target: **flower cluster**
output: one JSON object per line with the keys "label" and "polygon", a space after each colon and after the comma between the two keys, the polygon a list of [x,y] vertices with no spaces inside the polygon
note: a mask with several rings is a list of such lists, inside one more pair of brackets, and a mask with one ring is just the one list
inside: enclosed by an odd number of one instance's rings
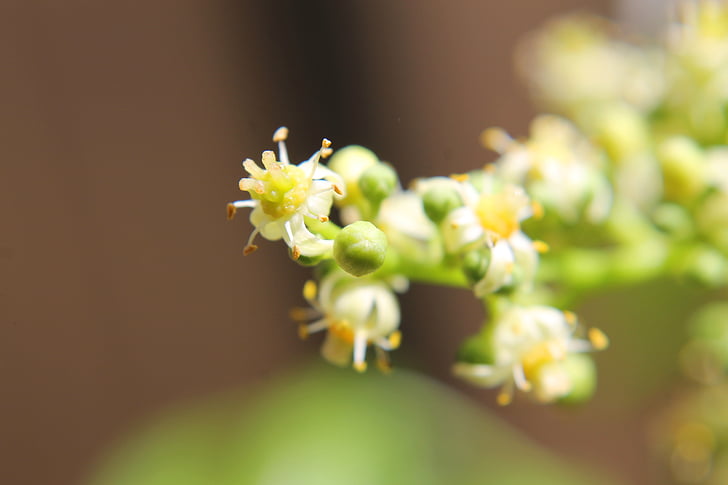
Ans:
{"label": "flower cluster", "polygon": [[[491,312],[482,331],[494,337],[481,343],[496,360],[460,360],[454,367],[455,375],[484,387],[502,386],[499,403],[509,403],[514,389],[529,392],[541,402],[586,396],[573,372],[576,353],[605,348],[607,339],[600,333],[590,341],[576,338],[574,319],[546,304],[525,303],[536,298],[539,254],[548,251],[547,242],[531,239],[521,227],[528,218],[543,218],[544,206],[530,196],[524,176],[507,177],[509,161],[465,174],[416,180],[408,190],[402,189],[394,168],[363,147],[348,146],[334,153],[327,168],[320,163],[332,153],[328,139],[310,159],[296,166],[289,162],[285,144],[287,129],[281,128],[272,137],[279,145],[279,161],[271,150],[263,153],[263,169],[249,159],[243,165],[249,175],[238,183],[252,198],[228,204],[228,214],[231,218],[239,207],[252,208],[250,219],[254,227],[244,253],[251,253],[256,234],[273,241],[284,239],[293,259],[304,265],[317,265],[317,280],[305,283],[303,295],[309,306],[292,310],[292,318],[299,322],[300,338],[325,331],[321,352],[325,359],[336,365],[350,365],[360,372],[367,368],[367,348],[373,348],[377,367],[387,372],[390,368],[389,352],[400,346],[400,313],[396,292],[406,291],[411,281],[462,287],[493,308],[511,305],[508,311]],[[563,158],[552,160],[532,147],[524,149],[533,174],[551,164],[564,164],[563,172],[580,171],[580,164],[568,150]],[[337,206],[342,226],[329,219],[332,206]],[[581,372],[582,381],[594,382],[594,375]],[[505,150],[514,154],[521,149],[514,144]],[[551,199],[542,201],[551,209]]]}
{"label": "flower cluster", "polygon": [[419,282],[458,287],[470,292],[488,311],[482,327],[464,341],[453,368],[455,375],[480,387],[499,387],[498,403],[510,403],[517,389],[541,402],[579,401],[594,389],[595,373],[589,352],[605,349],[609,339],[599,330],[580,325],[569,309],[592,290],[674,276],[716,287],[728,287],[728,82],[728,3],[703,0],[685,7],[663,43],[627,42],[606,22],[580,16],[554,21],[528,39],[519,59],[533,95],[554,114],[535,117],[528,138],[516,139],[497,127],[485,130],[480,141],[499,156],[493,163],[468,173],[418,179],[404,189],[394,167],[363,146],[347,146],[334,152],[326,139],[309,159],[297,165],[289,163],[285,142],[288,130],[281,128],[273,135],[279,152],[263,151],[262,167],[248,159],[242,165],[249,175],[238,184],[251,198],[228,204],[228,217],[248,207],[253,228],[244,253],[253,252],[257,234],[270,241],[284,240],[294,261],[315,268],[316,280],[304,284],[304,297],[309,306],[292,311],[302,338],[325,330],[322,354],[331,363],[366,370],[368,353],[382,370],[390,369],[389,352],[400,346],[400,312],[396,294]]}

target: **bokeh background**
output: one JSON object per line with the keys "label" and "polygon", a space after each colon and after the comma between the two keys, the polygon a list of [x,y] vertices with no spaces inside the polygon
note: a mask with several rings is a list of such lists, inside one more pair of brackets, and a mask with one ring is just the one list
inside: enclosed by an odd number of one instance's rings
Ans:
{"label": "bokeh background", "polygon": [[[308,273],[288,261],[283,246],[264,242],[256,254],[243,258],[242,251],[249,229],[244,219],[225,221],[225,202],[239,198],[240,161],[271,147],[270,134],[283,123],[291,129],[289,149],[295,159],[307,158],[325,135],[337,146],[363,144],[397,167],[402,179],[466,171],[493,158],[477,143],[480,130],[495,125],[523,135],[535,110],[512,68],[516,41],[551,15],[579,9],[612,17],[630,10],[606,0],[417,1],[258,1],[191,0],[130,2],[4,0],[0,6],[2,80],[0,221],[0,482],[15,485],[82,483],[116,442],[172,405],[232,390],[254,399],[257,389],[280,374],[317,360],[316,342],[299,342],[287,309],[300,303],[300,288]],[[662,483],[648,446],[651,419],[671,394],[681,332],[668,325],[687,315],[690,302],[704,298],[701,292],[658,286],[596,297],[583,309],[589,320],[611,334],[614,348],[598,358],[602,381],[594,402],[578,409],[544,408],[520,401],[505,409],[493,409],[494,393],[470,389],[452,380],[447,372],[460,340],[477,329],[483,313],[467,293],[417,286],[403,298],[405,346],[394,355],[395,366],[431,375],[564,459],[630,484]],[[686,310],[663,311],[661,300],[683,298]]]}

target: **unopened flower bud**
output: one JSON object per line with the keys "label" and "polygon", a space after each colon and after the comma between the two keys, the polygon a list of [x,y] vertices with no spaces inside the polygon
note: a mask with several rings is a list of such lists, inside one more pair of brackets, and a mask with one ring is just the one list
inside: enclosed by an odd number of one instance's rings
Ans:
{"label": "unopened flower bud", "polygon": [[328,163],[328,168],[332,170],[342,177],[345,183],[346,189],[346,197],[338,202],[342,205],[356,204],[361,199],[362,195],[359,186],[359,180],[363,172],[369,168],[379,163],[377,156],[370,150],[361,146],[351,145],[336,151],[331,157]]}
{"label": "unopened flower bud", "polygon": [[359,189],[364,197],[377,207],[386,198],[391,195],[398,183],[398,178],[396,173],[392,167],[388,164],[379,162],[366,169],[361,175],[358,182]]}
{"label": "unopened flower bud", "polygon": [[472,284],[474,284],[484,278],[490,265],[491,257],[491,251],[489,247],[485,246],[474,250],[470,251],[465,254],[462,260],[462,268],[465,275]]}
{"label": "unopened flower bud", "polygon": [[463,205],[461,198],[454,186],[446,184],[440,184],[431,186],[422,196],[424,210],[430,220],[438,224],[453,210]]}
{"label": "unopened flower bud", "polygon": [[340,267],[348,273],[358,277],[371,273],[381,267],[384,261],[388,244],[386,235],[372,223],[365,221],[357,221],[343,228],[334,241],[333,251],[335,260]]}

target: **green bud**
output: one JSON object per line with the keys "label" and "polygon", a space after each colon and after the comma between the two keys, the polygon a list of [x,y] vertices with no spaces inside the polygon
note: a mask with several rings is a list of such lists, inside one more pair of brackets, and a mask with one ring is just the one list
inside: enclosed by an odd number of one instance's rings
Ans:
{"label": "green bud", "polygon": [[335,151],[327,163],[328,168],[332,170],[342,177],[346,186],[346,196],[340,203],[344,205],[353,204],[357,204],[362,196],[359,186],[359,180],[363,172],[370,167],[379,163],[378,157],[369,149],[355,145],[350,145]]}
{"label": "green bud", "polygon": [[464,255],[462,261],[462,268],[465,275],[469,282],[472,284],[476,283],[481,280],[487,272],[490,265],[491,257],[491,251],[489,247],[484,247],[469,252]]}
{"label": "green bud", "polygon": [[365,221],[357,221],[343,228],[334,240],[333,254],[335,260],[340,267],[350,274],[358,277],[371,273],[381,267],[384,261],[388,244],[386,235],[372,223]]}
{"label": "green bud", "polygon": [[673,200],[682,200],[689,199],[699,194],[705,186],[704,175],[704,152],[695,141],[686,137],[672,137],[661,143],[657,149],[657,155],[663,169],[664,188],[666,197]]}
{"label": "green bud", "polygon": [[398,178],[394,169],[388,164],[379,162],[363,171],[358,182],[359,188],[363,196],[370,201],[373,205],[377,206],[394,191],[398,183]]}
{"label": "green bud", "polygon": [[565,360],[560,363],[563,367],[571,382],[571,391],[565,396],[558,400],[559,402],[569,404],[576,404],[585,402],[593,396],[596,386],[596,367],[591,357],[584,354],[569,354]]}
{"label": "green bud", "polygon": [[457,191],[453,187],[439,186],[441,187],[434,186],[425,192],[422,197],[424,210],[429,219],[438,224],[453,210],[464,205]]}

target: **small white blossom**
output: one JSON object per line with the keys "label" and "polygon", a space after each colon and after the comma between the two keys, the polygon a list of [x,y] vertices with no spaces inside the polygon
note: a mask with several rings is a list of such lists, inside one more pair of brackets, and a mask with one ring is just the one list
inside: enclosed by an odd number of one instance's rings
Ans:
{"label": "small white blossom", "polygon": [[240,180],[239,188],[250,193],[251,199],[236,201],[228,204],[228,218],[232,218],[238,208],[253,208],[249,218],[255,228],[249,238],[244,253],[248,254],[258,248],[252,243],[258,234],[269,240],[283,239],[292,250],[295,259],[302,255],[313,257],[329,252],[334,241],[323,239],[309,231],[305,223],[305,217],[317,219],[323,222],[327,221],[334,196],[344,196],[344,184],[339,176],[319,163],[321,158],[326,158],[331,152],[329,140],[323,139],[321,148],[308,159],[298,165],[294,165],[289,162],[285,141],[289,130],[282,126],[274,134],[273,141],[278,143],[280,160],[276,160],[274,151],[264,151],[262,156],[263,169],[250,159],[244,161],[243,166],[250,176]]}
{"label": "small white blossom", "polygon": [[[389,360],[387,352],[398,347],[402,336],[398,330],[400,319],[400,313],[397,299],[389,285],[381,280],[362,278],[352,278],[340,272],[334,272],[323,278],[319,289],[313,281],[308,281],[304,287],[303,296],[313,308],[293,310],[292,317],[300,322],[299,331],[300,338],[305,338],[311,333],[326,330],[327,334],[322,349],[322,354],[328,361],[337,365],[344,366],[352,362],[355,369],[362,372],[366,369],[366,349],[369,344],[374,347],[379,368],[384,371],[389,370]],[[313,319],[312,323],[304,322]]]}
{"label": "small white blossom", "polygon": [[458,181],[459,192],[464,205],[450,212],[441,225],[446,250],[451,253],[462,253],[484,245],[491,247],[491,258],[489,267],[483,279],[474,286],[476,296],[481,297],[513,282],[513,274],[516,267],[520,269],[524,286],[531,285],[538,262],[538,252],[548,249],[544,243],[531,241],[520,229],[520,222],[534,214],[540,215],[541,209],[540,205],[531,203],[524,190],[518,186],[509,184],[501,185],[490,173],[483,176],[483,188],[479,191],[467,180]]}
{"label": "small white blossom", "polygon": [[576,223],[582,214],[588,222],[597,223],[605,219],[610,210],[612,198],[609,182],[604,174],[604,160],[598,151],[573,125],[563,118],[543,114],[532,121],[529,140],[522,142],[515,140],[500,129],[492,128],[483,132],[482,141],[487,147],[501,154],[501,158],[496,163],[496,176],[507,182],[525,187],[530,195],[548,210],[557,213],[566,223]]}
{"label": "small white blossom", "polygon": [[502,405],[511,403],[514,387],[524,392],[533,391],[536,398],[543,402],[549,402],[564,396],[570,392],[571,386],[568,375],[559,365],[570,353],[604,349],[609,343],[603,332],[593,328],[588,331],[588,340],[574,337],[576,320],[573,314],[545,306],[511,306],[503,311],[492,324],[491,344],[493,353],[492,363],[478,364],[462,362],[455,364],[453,371],[457,376],[482,387],[502,387],[497,401]]}

